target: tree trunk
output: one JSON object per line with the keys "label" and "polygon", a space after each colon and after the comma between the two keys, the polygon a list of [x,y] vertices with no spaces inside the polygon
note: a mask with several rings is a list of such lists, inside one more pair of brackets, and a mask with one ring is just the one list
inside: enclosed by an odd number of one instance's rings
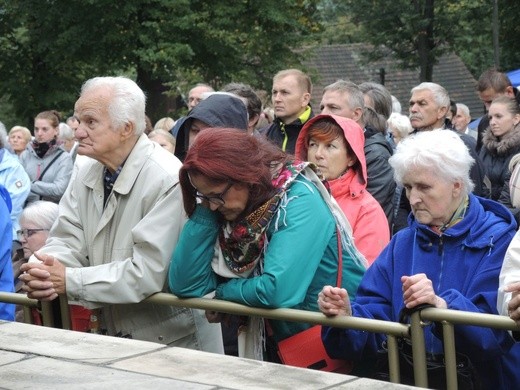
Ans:
{"label": "tree trunk", "polygon": [[420,70],[420,82],[432,81],[434,60],[432,52],[435,46],[434,39],[434,32],[433,28],[434,22],[434,0],[414,0],[413,2],[418,14],[422,16],[421,18],[422,28],[418,30],[417,46],[419,58]]}
{"label": "tree trunk", "polygon": [[161,80],[152,79],[148,73],[140,68],[137,69],[137,84],[142,88],[145,93],[147,98],[146,111],[147,116],[148,116],[153,124],[159,119],[165,116],[171,116],[177,107],[176,108],[175,98],[169,97],[164,93],[168,91],[168,89]]}

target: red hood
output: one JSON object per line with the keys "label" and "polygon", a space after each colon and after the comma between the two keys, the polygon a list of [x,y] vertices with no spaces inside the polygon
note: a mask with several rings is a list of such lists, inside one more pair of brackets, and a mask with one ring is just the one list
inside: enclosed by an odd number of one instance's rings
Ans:
{"label": "red hood", "polygon": [[[367,179],[366,158],[365,160],[364,147],[365,139],[363,129],[354,120],[347,118],[334,115],[318,115],[311,119],[304,125],[299,134],[296,144],[295,154],[297,158],[307,162],[307,155],[308,149],[305,141],[308,130],[315,122],[321,118],[331,118],[340,126],[347,141],[351,147],[359,162],[358,171],[358,180],[353,180],[350,186],[350,191],[357,194],[362,190],[366,188]],[[361,168],[361,172],[359,172],[359,167]],[[335,181],[336,180],[332,180],[331,184]]]}

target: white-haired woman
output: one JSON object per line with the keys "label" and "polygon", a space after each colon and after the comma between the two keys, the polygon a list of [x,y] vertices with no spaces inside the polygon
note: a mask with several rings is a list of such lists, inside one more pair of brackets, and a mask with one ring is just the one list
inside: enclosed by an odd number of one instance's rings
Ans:
{"label": "white-haired woman", "polygon": [[[351,315],[359,317],[398,321],[402,308],[412,309],[421,304],[430,304],[435,307],[480,313],[497,314],[496,304],[499,272],[508,245],[515,233],[516,225],[511,214],[499,203],[474,196],[471,192],[473,185],[468,174],[473,160],[460,137],[452,131],[435,130],[408,137],[397,146],[396,152],[390,160],[397,182],[403,185],[412,208],[410,225],[395,235],[376,261],[367,271],[358,289],[355,302],[350,302],[346,291],[327,285],[319,295],[320,310],[327,315]],[[470,357],[477,372],[486,372],[480,379],[484,388],[520,388],[520,377],[516,374],[520,361],[520,345],[516,346],[506,331],[477,327],[455,325],[457,351]],[[323,335],[324,343],[331,357],[349,359],[374,359],[387,335],[354,330],[326,328]],[[442,359],[443,349],[440,324],[425,326],[425,340],[428,359]],[[429,384],[434,386],[439,378],[429,378]]]}
{"label": "white-haired woman", "polygon": [[[59,208],[57,204],[49,201],[37,201],[28,205],[23,211],[20,217],[20,229],[17,233],[22,246],[13,257],[13,268],[15,288],[15,292],[19,293],[23,293],[22,288],[23,282],[17,278],[21,275],[20,266],[28,261],[31,255],[42,248],[45,244],[51,228],[58,217]],[[88,331],[90,311],[78,305],[69,305],[71,320],[71,329],[79,331]],[[55,300],[52,304],[55,324],[60,325],[61,323],[59,307],[59,301]],[[20,322],[24,322],[24,315],[21,306],[16,306],[16,321]],[[35,308],[33,311],[33,321],[38,324],[41,324],[41,319]]]}
{"label": "white-haired woman", "polygon": [[[21,244],[21,249],[18,250],[13,257],[13,268],[15,287],[15,292],[19,293],[23,293],[22,288],[23,282],[17,278],[21,275],[20,266],[28,261],[29,257],[43,246],[48,238],[50,229],[58,216],[58,204],[47,201],[36,201],[27,206],[21,213],[19,221],[20,228],[17,232],[18,239]],[[19,306],[16,307],[16,321],[23,321],[23,312]]]}
{"label": "white-haired woman", "polygon": [[393,112],[390,116],[387,122],[389,130],[396,145],[402,140],[412,133],[413,129],[408,116]]}

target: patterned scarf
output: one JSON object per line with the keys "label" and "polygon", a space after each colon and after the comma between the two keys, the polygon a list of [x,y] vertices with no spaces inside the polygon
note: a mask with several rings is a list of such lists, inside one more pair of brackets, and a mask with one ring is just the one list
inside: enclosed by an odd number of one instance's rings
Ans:
{"label": "patterned scarf", "polygon": [[226,264],[233,273],[240,274],[253,269],[263,257],[267,239],[266,235],[266,231],[273,217],[277,212],[280,206],[282,200],[289,186],[309,163],[299,162],[293,162],[279,168],[273,177],[272,183],[276,190],[276,194],[240,221],[236,222],[231,225],[229,222],[223,225],[219,234],[219,244]]}
{"label": "patterned scarf", "polygon": [[448,222],[447,222],[441,226],[433,226],[435,225],[430,226],[431,230],[432,230],[438,234],[441,235],[449,228],[453,226],[462,221],[465,216],[465,214],[469,205],[469,198],[467,195],[455,211]]}

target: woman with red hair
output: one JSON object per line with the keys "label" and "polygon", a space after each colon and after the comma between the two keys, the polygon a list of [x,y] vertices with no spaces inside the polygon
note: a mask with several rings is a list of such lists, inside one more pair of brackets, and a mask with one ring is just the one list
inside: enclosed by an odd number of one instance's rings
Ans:
{"label": "woman with red hair", "polygon": [[353,230],[354,243],[370,264],[372,264],[390,240],[389,226],[384,212],[381,206],[366,189],[367,183],[367,171],[364,150],[364,136],[362,128],[352,119],[331,115],[319,115],[307,122],[300,132],[296,145],[296,157],[314,163],[317,167],[323,179],[327,180],[332,194],[345,214],[351,225]]}
{"label": "woman with red hair", "polygon": [[[323,285],[337,283],[338,263],[342,262],[342,285],[354,295],[365,269],[365,261],[352,243],[348,222],[308,164],[298,162],[267,141],[234,129],[208,129],[200,132],[187,154],[180,172],[180,182],[183,194],[184,206],[189,218],[182,232],[172,258],[169,273],[169,284],[172,292],[181,297],[200,297],[215,291],[216,298],[264,308],[294,308],[303,310],[318,311],[317,296]],[[273,339],[277,342],[309,328],[310,324],[281,321],[270,321]],[[254,341],[255,350],[254,357],[261,359],[262,321],[249,326],[259,330]],[[268,348],[266,360],[276,361],[276,352]],[[341,259],[338,251],[341,243]],[[338,244],[338,231],[341,237]]]}

